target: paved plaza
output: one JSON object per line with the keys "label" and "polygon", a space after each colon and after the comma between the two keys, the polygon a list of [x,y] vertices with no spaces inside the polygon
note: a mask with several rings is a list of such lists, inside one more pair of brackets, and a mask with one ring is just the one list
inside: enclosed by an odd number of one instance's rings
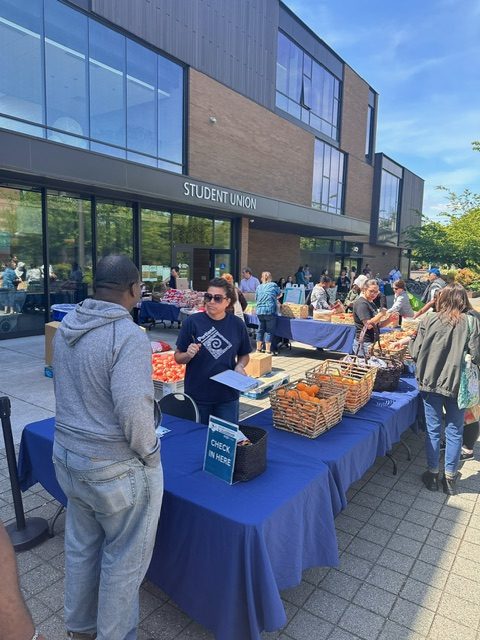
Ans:
{"label": "paved plaza", "polygon": [[[264,639],[301,640],[421,640],[480,640],[480,445],[476,446],[476,460],[466,462],[462,468],[458,496],[447,498],[442,492],[432,493],[423,488],[419,476],[425,468],[423,438],[409,431],[403,437],[412,450],[412,460],[408,463],[405,449],[400,446],[393,451],[400,469],[397,476],[392,476],[392,464],[387,458],[377,458],[375,465],[349,490],[349,505],[335,520],[341,556],[338,568],[313,568],[305,571],[300,586],[281,592],[289,622],[282,630],[263,634]],[[54,416],[53,381],[43,376],[44,338],[38,337],[0,341],[0,394],[11,397],[14,438],[18,444],[24,424]],[[17,555],[21,584],[27,603],[38,626],[49,640],[63,640],[65,633],[62,619],[64,564],[63,541],[64,518],[63,514],[56,524],[56,536],[34,549]],[[205,640],[213,638],[212,634],[189,618],[168,596],[147,581],[142,588],[139,640]],[[290,351],[283,349],[273,365],[290,373],[292,380],[299,377],[322,356],[315,349],[295,347]],[[50,518],[59,506],[39,484],[23,495],[26,514]],[[0,518],[6,524],[14,518],[3,440],[0,440]],[[268,399],[241,401],[241,415],[245,417],[269,405]],[[178,331],[174,329],[150,331],[151,338],[165,340],[173,345]]]}

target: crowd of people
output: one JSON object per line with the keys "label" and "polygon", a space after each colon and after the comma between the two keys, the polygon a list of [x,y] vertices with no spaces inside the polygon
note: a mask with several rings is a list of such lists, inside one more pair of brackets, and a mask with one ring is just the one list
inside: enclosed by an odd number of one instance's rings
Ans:
{"label": "crowd of people", "polygon": [[[65,535],[65,621],[68,638],[85,640],[135,637],[138,623],[139,588],[151,559],[163,494],[163,482],[159,440],[155,432],[153,383],[151,377],[151,348],[147,337],[133,324],[130,313],[141,297],[141,276],[132,261],[124,256],[107,256],[97,264],[93,296],[66,316],[56,333],[54,355],[56,410],[56,425],[53,455],[57,479],[68,499]],[[343,269],[336,282],[325,272],[312,288],[310,302],[317,308],[332,308],[329,291],[340,283],[345,305],[351,308],[356,329],[354,352],[376,341],[380,327],[399,317],[419,317],[418,329],[412,338],[406,338],[416,369],[416,376],[424,409],[426,428],[426,469],[420,479],[428,490],[455,495],[460,463],[473,457],[473,446],[479,434],[478,379],[476,404],[460,401],[466,355],[474,366],[480,365],[480,316],[472,308],[464,288],[458,283],[446,284],[437,268],[430,270],[422,308],[413,314],[409,306],[405,283],[397,269],[391,275],[394,293],[393,303],[387,308],[377,280],[368,273],[356,274]],[[211,280],[204,295],[205,313],[192,314],[182,324],[176,346],[175,361],[186,365],[185,390],[196,402],[203,425],[213,415],[237,423],[239,416],[239,391],[211,380],[211,376],[228,369],[244,375],[252,348],[243,315],[246,294],[255,294],[259,324],[256,340],[256,351],[272,352],[278,305],[289,279],[274,283],[271,273],[264,270],[258,280],[247,267],[237,288],[230,273]],[[23,603],[16,579],[12,551],[0,526],[0,557],[10,583],[9,598],[5,599],[0,586],[0,617],[5,613],[5,637],[40,638]],[[445,436],[443,474],[440,467],[443,432]]]}

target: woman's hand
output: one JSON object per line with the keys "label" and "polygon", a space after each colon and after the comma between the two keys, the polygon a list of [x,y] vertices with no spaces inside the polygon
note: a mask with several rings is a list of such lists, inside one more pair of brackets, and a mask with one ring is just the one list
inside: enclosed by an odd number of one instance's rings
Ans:
{"label": "woman's hand", "polygon": [[247,375],[243,364],[239,363],[236,364],[234,371],[243,375]]}
{"label": "woman's hand", "polygon": [[191,343],[187,348],[186,354],[189,356],[189,361],[193,359],[196,356],[199,351],[201,347],[201,343]]}

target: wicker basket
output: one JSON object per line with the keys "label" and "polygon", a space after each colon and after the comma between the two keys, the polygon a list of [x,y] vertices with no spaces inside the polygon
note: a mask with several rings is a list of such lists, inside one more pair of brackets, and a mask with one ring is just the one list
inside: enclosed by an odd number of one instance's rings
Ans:
{"label": "wicker basket", "polygon": [[376,356],[380,358],[391,358],[397,360],[403,360],[406,356],[408,351],[408,347],[409,346],[405,345],[398,349],[392,349],[387,341],[387,343],[380,342],[382,343],[377,343],[373,344],[370,348],[370,354]]}
{"label": "wicker basket", "polygon": [[306,371],[307,380],[317,382],[322,385],[324,377],[331,377],[332,383],[339,389],[347,390],[344,411],[350,413],[355,413],[367,403],[371,396],[377,372],[375,368],[359,364],[356,362],[347,362],[335,360],[326,360],[312,369]]}
{"label": "wicker basket", "polygon": [[341,421],[344,408],[346,393],[335,384],[328,382],[323,382],[315,397],[324,402],[318,403],[304,399],[294,393],[287,395],[289,391],[296,391],[296,386],[300,381],[309,384],[313,382],[306,380],[300,380],[283,386],[270,392],[270,400],[272,408],[274,428],[280,429],[296,433],[314,439]]}
{"label": "wicker basket", "polygon": [[381,355],[382,360],[387,363],[387,367],[376,367],[377,371],[374,386],[374,391],[395,391],[398,387],[399,381],[404,369],[404,365],[402,360],[395,358],[389,358]]}
{"label": "wicker basket", "polygon": [[245,425],[241,425],[240,429],[252,444],[244,446],[237,446],[233,479],[234,482],[240,481],[243,482],[251,480],[265,471],[266,467],[267,437],[267,432],[262,428]]}
{"label": "wicker basket", "polygon": [[280,309],[281,315],[286,317],[293,318],[300,318],[304,319],[308,318],[308,305],[303,304],[287,303],[282,304]]}

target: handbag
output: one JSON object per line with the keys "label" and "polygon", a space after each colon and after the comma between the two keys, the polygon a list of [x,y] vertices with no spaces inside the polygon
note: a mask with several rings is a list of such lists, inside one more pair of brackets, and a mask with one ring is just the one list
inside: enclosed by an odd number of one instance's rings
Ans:
{"label": "handbag", "polygon": [[472,331],[471,316],[467,315],[467,339],[461,365],[460,384],[457,400],[459,409],[466,409],[474,406],[480,402],[479,385],[480,379],[478,366],[472,362],[472,357],[468,350],[468,344]]}

